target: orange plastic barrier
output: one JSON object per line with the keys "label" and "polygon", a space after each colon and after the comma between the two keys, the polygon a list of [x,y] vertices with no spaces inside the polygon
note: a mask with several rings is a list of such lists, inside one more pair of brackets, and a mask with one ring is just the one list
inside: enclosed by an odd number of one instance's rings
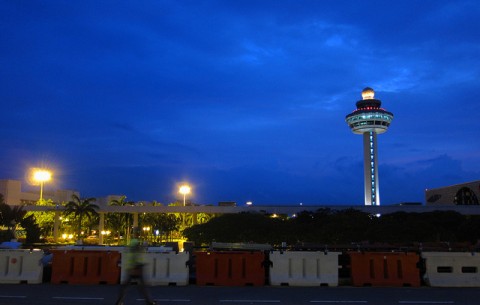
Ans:
{"label": "orange plastic barrier", "polygon": [[69,284],[118,284],[120,279],[120,252],[110,251],[60,250],[52,250],[53,255],[52,264],[52,271],[51,282],[54,284],[68,283]]}
{"label": "orange plastic barrier", "polygon": [[239,286],[261,286],[265,284],[265,272],[264,265],[265,255],[261,252],[226,252],[196,252],[196,281],[197,285]]}
{"label": "orange plastic barrier", "polygon": [[419,287],[421,283],[420,276],[420,272],[417,265],[420,259],[418,254],[414,253],[396,253],[390,252],[386,253],[376,252],[367,252],[363,253],[359,252],[349,252],[351,263],[351,277],[353,286],[404,286]]}

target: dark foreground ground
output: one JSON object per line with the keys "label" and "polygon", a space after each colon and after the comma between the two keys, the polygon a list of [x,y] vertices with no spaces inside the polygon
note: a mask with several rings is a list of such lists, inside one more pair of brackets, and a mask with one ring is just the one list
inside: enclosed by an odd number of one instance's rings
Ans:
{"label": "dark foreground ground", "polygon": [[[190,286],[181,287],[169,286],[156,286],[149,288],[152,295],[156,300],[158,304],[202,305],[268,304],[291,305],[311,304],[340,305],[344,304],[391,305],[401,304],[412,305],[439,304],[476,305],[480,304],[480,288],[440,288],[422,287],[418,288],[342,287],[234,287]],[[16,284],[0,284],[0,305],[18,305],[22,304],[51,305],[85,304],[94,305],[114,304],[119,289],[119,285],[101,285],[85,286],[42,284],[38,285]],[[131,286],[126,299],[125,305],[144,304],[143,299],[136,289],[136,286]]]}

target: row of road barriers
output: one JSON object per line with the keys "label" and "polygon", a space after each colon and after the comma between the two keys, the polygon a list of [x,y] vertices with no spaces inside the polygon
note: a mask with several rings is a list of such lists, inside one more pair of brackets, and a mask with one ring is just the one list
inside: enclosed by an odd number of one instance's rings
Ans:
{"label": "row of road barriers", "polygon": [[[216,251],[176,252],[163,249],[149,248],[145,256],[146,265],[144,272],[147,282],[152,285],[189,285],[192,274],[196,281],[196,285],[239,286],[339,286],[339,271],[348,267],[349,284],[356,286],[404,286],[417,287],[423,285],[434,287],[480,287],[480,254],[475,252],[424,252],[420,254],[412,252],[367,252],[279,251]],[[50,281],[54,284],[118,284],[126,278],[126,269],[121,259],[124,248],[114,247],[95,248],[83,247],[81,248],[66,248],[52,250],[51,273]],[[40,250],[2,249],[0,253],[0,284],[41,284],[45,267],[44,253]],[[347,263],[338,264],[346,258]]]}

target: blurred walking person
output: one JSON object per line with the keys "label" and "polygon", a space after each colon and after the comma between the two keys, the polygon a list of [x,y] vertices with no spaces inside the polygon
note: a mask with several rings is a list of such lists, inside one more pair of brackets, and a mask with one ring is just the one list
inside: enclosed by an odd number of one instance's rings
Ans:
{"label": "blurred walking person", "polygon": [[143,296],[147,305],[155,305],[156,303],[152,298],[146,286],[145,281],[143,270],[145,264],[143,259],[145,251],[138,238],[138,228],[134,228],[134,232],[132,237],[127,248],[127,252],[125,253],[125,257],[122,256],[122,260],[125,260],[126,264],[123,265],[127,267],[127,275],[125,280],[121,283],[119,296],[115,304],[118,305],[124,305],[124,299],[127,291],[129,287],[133,282],[137,282],[137,287],[139,291]]}

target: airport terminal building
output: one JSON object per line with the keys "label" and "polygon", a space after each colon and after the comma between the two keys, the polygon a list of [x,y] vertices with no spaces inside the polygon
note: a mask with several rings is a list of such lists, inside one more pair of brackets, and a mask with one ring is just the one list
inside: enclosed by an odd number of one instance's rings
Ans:
{"label": "airport terminal building", "polygon": [[469,182],[454,185],[431,189],[427,189],[425,192],[425,202],[427,206],[430,205],[479,205],[480,195],[480,180]]}

